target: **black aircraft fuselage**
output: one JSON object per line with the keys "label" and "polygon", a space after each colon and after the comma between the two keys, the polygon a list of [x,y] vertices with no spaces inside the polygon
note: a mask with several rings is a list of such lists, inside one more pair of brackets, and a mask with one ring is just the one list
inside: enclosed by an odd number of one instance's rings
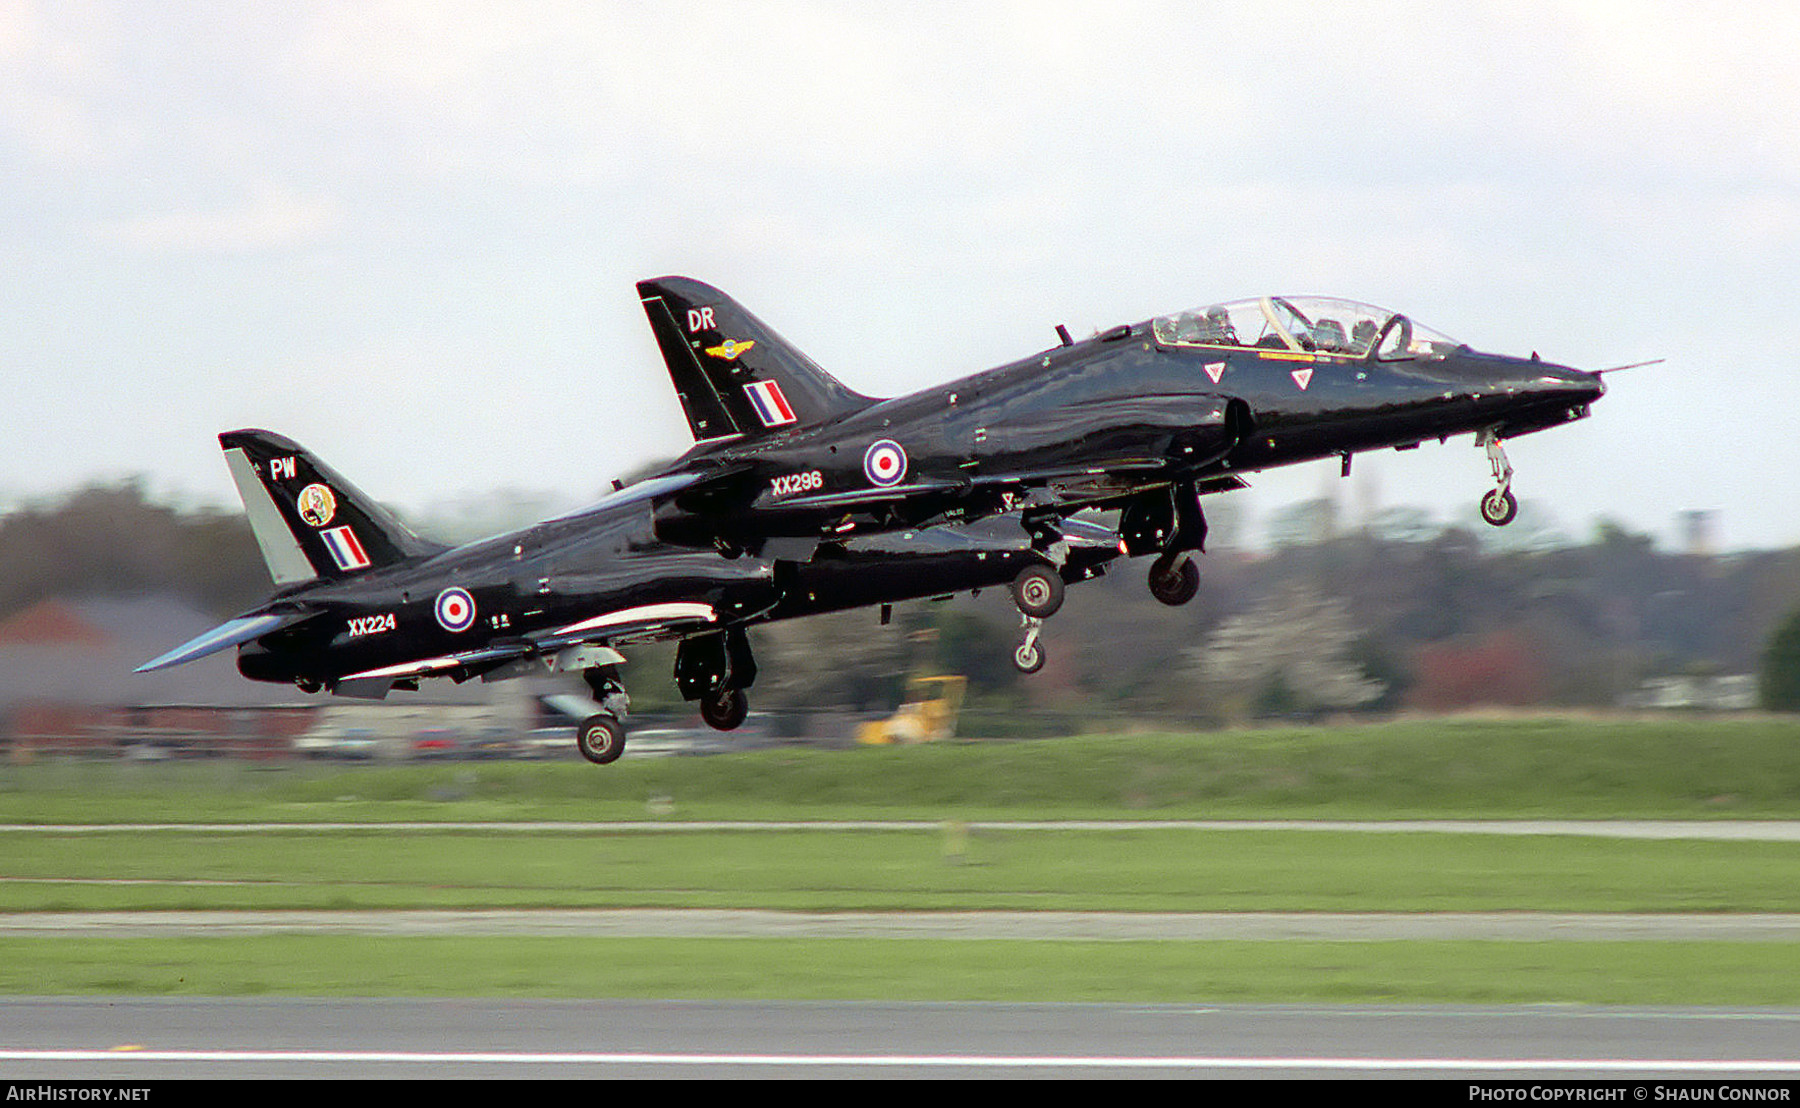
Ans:
{"label": "black aircraft fuselage", "polygon": [[[162,669],[235,645],[244,676],[371,698],[437,675],[460,680],[581,671],[602,707],[578,731],[582,754],[599,763],[619,756],[625,705],[617,647],[677,639],[676,684],[716,728],[741,724],[756,669],[744,628],[760,623],[1007,584],[1026,627],[1013,661],[1028,673],[1043,665],[1038,624],[1060,607],[1064,585],[1100,574],[1117,556],[1155,555],[1149,586],[1164,603],[1183,604],[1197,591],[1206,495],[1241,487],[1247,471],[1355,453],[1473,432],[1488,451],[1496,482],[1481,504],[1487,522],[1504,525],[1516,511],[1502,440],[1583,417],[1604,390],[1599,376],[1538,360],[1478,353],[1397,315],[1350,301],[1263,297],[1116,327],[1040,354],[906,396],[881,401],[849,390],[723,293],[682,277],[640,283],[644,306],[696,444],[663,471],[580,512],[457,549],[424,540],[297,444],[267,431],[232,431],[219,438],[278,591],[266,604],[140,668]],[[1076,513],[1118,512],[1110,524]]]}
{"label": "black aircraft fuselage", "polygon": [[[1130,554],[1168,551],[1168,535],[1183,529],[1182,547],[1200,549],[1198,518],[1182,528],[1191,496],[1241,487],[1240,473],[1474,432],[1496,453],[1501,440],[1582,417],[1604,390],[1599,375],[1526,358],[1481,353],[1415,326],[1404,317],[1346,301],[1270,298],[1216,306],[1212,330],[1175,316],[1128,324],[908,396],[878,401],[847,392],[717,290],[676,277],[639,285],[698,442],[677,467],[707,477],[658,509],[658,532],[679,542],[751,549],[773,537],[800,538],[920,525],[1022,509],[1026,526],[1085,508],[1126,508]],[[1490,523],[1510,520],[1510,473],[1500,456]],[[785,386],[804,398],[772,410],[760,401]],[[1318,306],[1335,314],[1315,320],[1301,309]],[[1335,317],[1355,317],[1361,337]]]}

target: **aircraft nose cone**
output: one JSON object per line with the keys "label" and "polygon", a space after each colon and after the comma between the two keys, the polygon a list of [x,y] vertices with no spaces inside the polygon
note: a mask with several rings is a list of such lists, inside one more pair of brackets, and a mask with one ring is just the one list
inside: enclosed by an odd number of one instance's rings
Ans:
{"label": "aircraft nose cone", "polygon": [[1582,398],[1589,401],[1596,399],[1605,393],[1605,384],[1600,374],[1573,369],[1565,370],[1566,378],[1566,387]]}
{"label": "aircraft nose cone", "polygon": [[1533,383],[1536,387],[1535,391],[1564,397],[1572,403],[1585,404],[1598,398],[1605,393],[1605,384],[1600,374],[1559,366],[1544,366]]}

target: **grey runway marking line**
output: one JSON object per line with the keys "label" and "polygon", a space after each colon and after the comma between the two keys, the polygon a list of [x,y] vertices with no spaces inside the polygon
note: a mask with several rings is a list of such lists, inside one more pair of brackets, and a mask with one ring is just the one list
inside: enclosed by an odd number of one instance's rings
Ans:
{"label": "grey runway marking line", "polygon": [[604,1052],[400,1051],[210,1050],[0,1050],[0,1061],[108,1063],[117,1066],[175,1062],[329,1064],[350,1063],[441,1066],[448,1064],[548,1066],[750,1067],[894,1069],[1081,1070],[1316,1071],[1326,1073],[1393,1073],[1432,1074],[1492,1073],[1548,1075],[1611,1074],[1704,1075],[1800,1073],[1800,1062],[1784,1059],[1435,1058],[1099,1055],[881,1054]]}
{"label": "grey runway marking line", "polygon": [[[1015,831],[1270,831],[1565,836],[1660,840],[1800,842],[1800,820],[1454,820],[955,820],[972,832]],[[535,833],[616,833],[923,831],[940,831],[949,820],[850,820],[718,821],[655,820],[506,822],[311,822],[59,824],[0,824],[0,833],[87,834],[164,832],[206,834],[361,831]]]}

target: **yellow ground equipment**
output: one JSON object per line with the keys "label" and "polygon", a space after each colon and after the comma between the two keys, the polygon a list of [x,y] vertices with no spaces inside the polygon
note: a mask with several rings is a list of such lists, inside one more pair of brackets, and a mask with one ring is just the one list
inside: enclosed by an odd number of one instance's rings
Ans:
{"label": "yellow ground equipment", "polygon": [[857,743],[870,745],[907,744],[937,741],[953,737],[966,686],[966,678],[959,675],[913,677],[909,680],[905,699],[892,717],[860,724],[856,733]]}

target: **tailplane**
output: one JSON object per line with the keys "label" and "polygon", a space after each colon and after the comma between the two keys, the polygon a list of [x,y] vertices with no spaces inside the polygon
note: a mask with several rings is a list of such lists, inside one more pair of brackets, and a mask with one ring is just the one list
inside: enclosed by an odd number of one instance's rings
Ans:
{"label": "tailplane", "polygon": [[388,511],[290,439],[267,431],[247,429],[219,435],[230,471],[245,506],[255,536],[277,587],[288,587],[319,579],[333,580],[443,551],[446,547],[419,538]]}
{"label": "tailplane", "polygon": [[756,436],[826,422],[868,407],[877,401],[847,388],[727,295],[706,284],[683,277],[665,277],[638,283],[637,288],[696,441],[735,436]]}

